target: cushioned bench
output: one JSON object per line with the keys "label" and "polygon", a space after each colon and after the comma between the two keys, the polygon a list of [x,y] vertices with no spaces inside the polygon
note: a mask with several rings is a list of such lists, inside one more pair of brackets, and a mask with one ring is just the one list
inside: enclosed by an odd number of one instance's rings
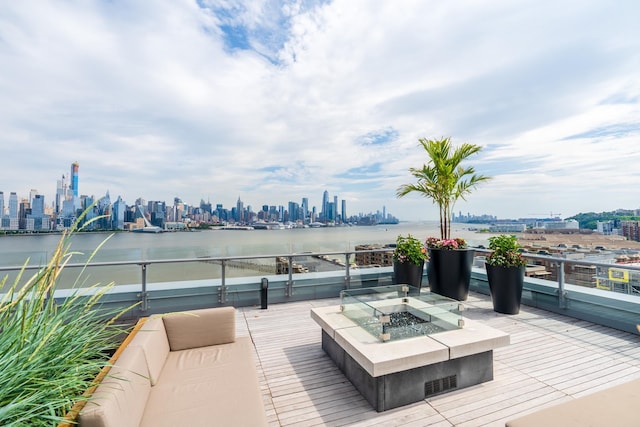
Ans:
{"label": "cushioned bench", "polygon": [[640,379],[622,384],[538,411],[507,422],[506,427],[537,427],[541,426],[548,427],[558,426],[567,427],[583,427],[587,426],[594,427],[636,427],[640,426],[640,412],[636,405],[640,404]]}
{"label": "cushioned bench", "polygon": [[249,337],[235,337],[235,310],[231,306],[150,317],[142,326],[116,361],[114,366],[79,414],[78,420],[81,427],[111,427],[214,426],[266,426],[267,422],[255,366],[252,343]]}

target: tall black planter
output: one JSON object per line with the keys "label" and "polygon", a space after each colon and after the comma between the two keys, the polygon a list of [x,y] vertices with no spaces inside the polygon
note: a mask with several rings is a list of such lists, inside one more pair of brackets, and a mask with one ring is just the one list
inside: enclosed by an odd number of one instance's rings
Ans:
{"label": "tall black planter", "polygon": [[474,250],[470,249],[449,250],[445,249],[429,249],[429,255],[430,259],[428,265],[427,270],[429,285],[432,292],[460,301],[466,300],[468,296],[469,286],[471,275],[471,271],[474,255]]}
{"label": "tall black planter", "polygon": [[490,291],[495,312],[507,314],[518,314],[520,308],[524,277],[525,267],[504,267],[485,264],[486,268]]}
{"label": "tall black planter", "polygon": [[420,290],[422,285],[422,280],[424,268],[424,261],[421,261],[420,266],[409,262],[401,263],[394,261],[393,265],[394,269],[394,284],[407,284]]}

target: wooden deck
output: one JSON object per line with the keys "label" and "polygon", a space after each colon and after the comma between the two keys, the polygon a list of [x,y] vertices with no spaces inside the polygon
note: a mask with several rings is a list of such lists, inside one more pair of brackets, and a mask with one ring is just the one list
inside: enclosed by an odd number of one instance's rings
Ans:
{"label": "wooden deck", "polygon": [[511,345],[494,351],[494,381],[433,397],[414,404],[381,413],[374,411],[321,349],[321,328],[309,317],[311,307],[340,304],[338,299],[309,301],[272,305],[266,310],[255,308],[238,308],[238,335],[251,335],[256,349],[256,357],[265,406],[271,426],[504,426],[505,420],[640,377],[640,336],[524,306],[519,315],[511,316],[494,313],[488,296],[471,293],[466,304],[465,317],[480,321],[511,334]]}

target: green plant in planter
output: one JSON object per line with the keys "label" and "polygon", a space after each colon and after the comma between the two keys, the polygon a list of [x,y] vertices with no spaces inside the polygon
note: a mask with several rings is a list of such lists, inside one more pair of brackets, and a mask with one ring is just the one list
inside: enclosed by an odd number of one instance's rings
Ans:
{"label": "green plant in planter", "polygon": [[524,279],[526,260],[519,251],[520,248],[516,236],[503,234],[489,238],[489,248],[493,251],[486,259],[485,264],[487,275],[494,311],[506,314],[518,314],[520,309]]}
{"label": "green plant in planter", "polygon": [[[24,267],[7,292],[0,297],[0,426],[54,426],[63,420],[65,415],[82,394],[93,382],[100,369],[108,362],[110,352],[117,347],[123,333],[128,333],[127,328],[113,323],[121,313],[131,308],[116,311],[100,308],[100,299],[113,285],[100,286],[96,285],[81,290],[77,289],[63,300],[52,298],[62,271],[74,254],[70,249],[70,233],[63,235],[50,261],[23,284],[20,279],[25,273]],[[7,276],[0,281],[0,290],[6,284]]]}
{"label": "green plant in planter", "polygon": [[428,259],[426,248],[420,240],[408,234],[406,237],[402,236],[398,236],[396,242],[396,246],[393,253],[393,261],[400,263],[410,263],[415,265],[419,265]]}
{"label": "green plant in planter", "polygon": [[485,263],[492,266],[511,267],[518,267],[525,266],[527,262],[520,252],[520,248],[515,235],[507,235],[503,234],[489,238],[489,249],[493,251],[491,254],[486,257]]}

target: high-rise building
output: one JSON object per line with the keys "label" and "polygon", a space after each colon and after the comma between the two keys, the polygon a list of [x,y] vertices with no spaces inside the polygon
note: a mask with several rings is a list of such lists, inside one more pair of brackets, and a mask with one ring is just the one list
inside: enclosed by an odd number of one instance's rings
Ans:
{"label": "high-rise building", "polygon": [[346,205],[346,201],[347,200],[343,199],[341,201],[341,218],[343,223],[347,222]]}
{"label": "high-rise building", "polygon": [[60,180],[57,181],[56,193],[55,204],[55,213],[60,214],[62,210],[63,203],[67,196],[67,188],[65,175],[63,174]]}
{"label": "high-rise building", "polygon": [[172,208],[170,221],[175,222],[177,222],[181,221],[184,214],[185,208],[184,203],[181,198],[177,197],[174,197],[174,203]]}
{"label": "high-rise building", "polygon": [[236,210],[235,220],[240,223],[244,221],[244,205],[239,196],[237,201]]}
{"label": "high-rise building", "polygon": [[329,196],[328,192],[326,189],[323,194],[322,205],[321,217],[326,223],[329,219],[328,214]]}
{"label": "high-rise building", "polygon": [[302,198],[302,206],[301,204],[302,210],[302,220],[305,221],[308,219],[309,215],[309,204],[308,199],[309,198],[306,197]]}
{"label": "high-rise building", "polygon": [[4,194],[1,190],[0,193],[0,229],[8,229],[9,227],[9,217],[5,215],[5,207]]}
{"label": "high-rise building", "polygon": [[25,220],[25,229],[30,230],[41,231],[43,230],[48,231],[50,228],[50,219],[48,215],[45,215],[45,204],[44,195],[34,194],[31,202],[31,206]]}
{"label": "high-rise building", "polygon": [[289,201],[291,202],[288,202],[288,220],[291,221],[298,221],[300,218],[299,211],[299,207],[298,203]]}
{"label": "high-rise building", "polygon": [[45,203],[44,200],[44,195],[36,194],[34,194],[31,203],[31,214],[32,216],[40,218],[44,216]]}
{"label": "high-rise building", "polygon": [[16,192],[11,192],[9,198],[9,217],[12,219],[17,219],[18,217],[18,198]]}
{"label": "high-rise building", "polygon": [[33,230],[33,225],[29,226],[27,224],[27,219],[29,215],[30,217],[31,211],[31,204],[29,200],[24,198],[19,201],[18,209],[19,229],[24,229]]}
{"label": "high-rise building", "polygon": [[113,204],[113,208],[112,212],[113,218],[112,224],[113,228],[120,230],[124,229],[125,211],[126,206],[125,203],[119,195],[117,199]]}
{"label": "high-rise building", "polygon": [[149,220],[152,225],[164,228],[165,218],[166,206],[165,202],[161,201],[148,201],[148,213],[145,215],[149,215]]}
{"label": "high-rise building", "polygon": [[74,162],[71,166],[71,178],[70,185],[71,195],[75,198],[77,198],[79,194],[78,191],[78,178],[79,164],[78,162]]}

